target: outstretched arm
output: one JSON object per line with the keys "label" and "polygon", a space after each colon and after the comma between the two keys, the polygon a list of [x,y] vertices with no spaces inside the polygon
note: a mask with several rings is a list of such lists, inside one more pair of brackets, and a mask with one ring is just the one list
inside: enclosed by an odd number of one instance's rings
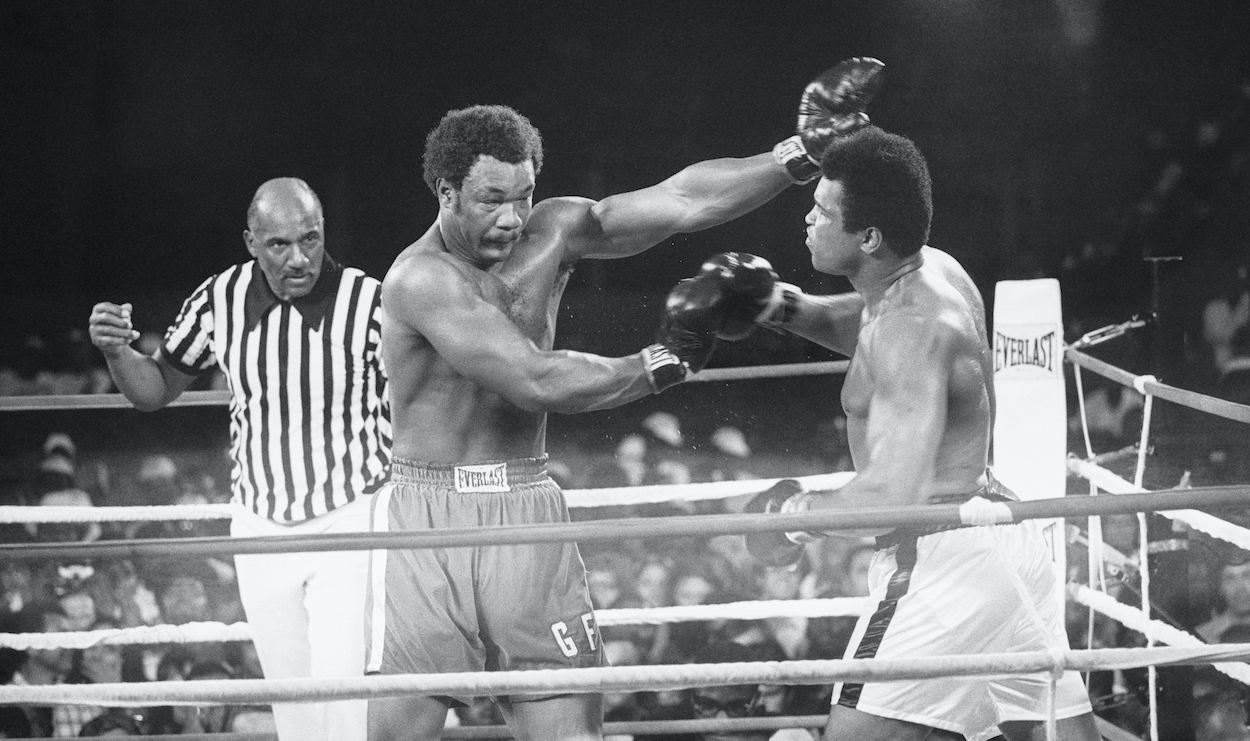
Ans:
{"label": "outstretched arm", "polygon": [[636,191],[610,196],[593,205],[589,212],[590,220],[582,232],[581,257],[621,257],[636,254],[676,234],[698,231],[732,220],[764,204],[793,183],[785,170],[770,154],[765,153],[744,159],[722,158],[691,165],[659,184]]}
{"label": "outstretched arm", "polygon": [[724,223],[762,205],[791,184],[808,182],[819,176],[820,156],[833,138],[851,133],[869,124],[864,109],[882,85],[882,62],[865,56],[842,61],[822,73],[805,88],[800,100],[796,135],[777,144],[772,152],[740,159],[726,158],[706,161],[690,166],[656,186],[605,198],[590,209],[588,218],[571,236],[572,257],[623,257],[640,252],[676,234],[697,231]]}
{"label": "outstretched arm", "polygon": [[767,315],[760,318],[759,324],[775,329],[783,329],[848,357],[853,355],[858,343],[858,335],[864,307],[863,298],[856,292],[821,296],[805,294],[796,286],[779,282],[774,288],[772,305]]}

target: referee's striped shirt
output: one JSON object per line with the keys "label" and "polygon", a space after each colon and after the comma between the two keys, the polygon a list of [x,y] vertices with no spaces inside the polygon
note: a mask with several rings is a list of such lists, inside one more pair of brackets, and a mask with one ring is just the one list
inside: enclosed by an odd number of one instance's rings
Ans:
{"label": "referee's striped shirt", "polygon": [[288,303],[276,299],[256,261],[239,264],[207,279],[189,296],[165,337],[161,353],[172,366],[192,375],[217,365],[222,369],[232,395],[230,406],[233,498],[256,514],[280,522],[298,522],[327,513],[380,486],[389,464],[391,431],[380,349],[380,283],[357,269],[337,266],[327,253],[318,281],[308,295]]}

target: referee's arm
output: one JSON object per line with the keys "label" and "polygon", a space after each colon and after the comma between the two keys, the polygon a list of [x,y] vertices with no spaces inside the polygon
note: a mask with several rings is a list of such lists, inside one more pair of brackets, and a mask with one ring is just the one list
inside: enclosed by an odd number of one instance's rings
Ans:
{"label": "referee's arm", "polygon": [[160,349],[152,356],[147,356],[127,346],[124,350],[115,354],[104,353],[111,375],[119,389],[139,411],[152,411],[163,408],[183,393],[195,378],[173,367],[164,357]]}
{"label": "referee's arm", "polygon": [[89,333],[93,342],[104,354],[112,377],[119,389],[136,408],[142,411],[153,411],[164,407],[183,393],[195,377],[174,367],[159,350],[152,356],[145,356],[129,345],[138,335],[130,322],[130,305],[102,303],[94,307],[89,324]]}

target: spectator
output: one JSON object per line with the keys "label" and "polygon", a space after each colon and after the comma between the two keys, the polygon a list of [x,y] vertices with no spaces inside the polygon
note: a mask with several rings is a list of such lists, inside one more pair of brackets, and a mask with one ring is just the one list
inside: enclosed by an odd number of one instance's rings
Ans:
{"label": "spectator", "polygon": [[[54,523],[31,524],[27,527],[38,540],[61,542],[92,542],[98,540],[104,532],[99,522],[76,523],[52,522]],[[89,493],[75,486],[64,487],[58,486],[40,488],[37,501],[39,506],[60,507],[94,507],[94,501]]]}
{"label": "spectator", "polygon": [[0,738],[9,738],[14,739],[35,737],[30,720],[27,714],[22,708],[14,706],[0,706]]}
{"label": "spectator", "polygon": [[[122,652],[119,646],[104,644],[97,644],[74,652],[72,666],[64,681],[67,684],[86,684],[119,683],[123,681],[122,670]],[[78,736],[84,724],[105,712],[105,708],[91,705],[58,705],[53,708],[53,736],[58,737],[71,737]],[[115,624],[103,621],[99,621],[89,627],[92,631],[116,628]]]}
{"label": "spectator", "polygon": [[[215,704],[194,706],[185,705],[173,707],[173,717],[182,734],[220,733],[228,731],[236,708],[228,705]],[[208,680],[227,680],[235,678],[232,669],[224,663],[210,661],[197,663],[191,667],[185,678],[187,681]]]}
{"label": "spectator", "polygon": [[23,339],[22,343],[7,366],[0,368],[0,396],[23,396],[49,393],[49,390],[43,387],[40,372],[47,364],[46,342],[39,334],[28,334]]}
{"label": "spectator", "polygon": [[0,613],[16,613],[33,602],[35,597],[34,578],[34,572],[28,562],[13,560],[7,560],[0,564]]}
{"label": "spectator", "polygon": [[[10,680],[10,684],[28,686],[52,685],[62,683],[72,667],[72,655],[69,650],[60,648],[32,649],[25,651],[25,660]],[[68,627],[66,617],[58,602],[51,601],[32,604],[23,610],[23,617],[17,617],[21,632],[36,632],[53,633],[65,631]],[[25,708],[35,737],[49,737],[54,734],[51,707],[32,707]]]}
{"label": "spectator", "polygon": [[[680,705],[656,708],[648,720],[700,719],[761,717],[768,714],[763,703],[763,687],[755,684],[702,687],[684,691]],[[777,656],[764,653],[759,649],[728,640],[719,640],[699,650],[691,659],[695,664],[747,662],[777,660]],[[766,741],[770,734],[767,730],[743,733],[675,734],[638,736],[638,741]]]}
{"label": "spectator", "polygon": [[59,595],[58,600],[66,620],[66,631],[87,631],[97,620],[95,601],[90,592],[80,586],[73,586]]}
{"label": "spectator", "polygon": [[[657,557],[652,557],[647,559],[638,572],[636,579],[635,590],[643,607],[655,608],[673,605],[671,584],[672,568],[667,560]],[[660,663],[668,650],[668,645],[671,640],[671,622],[653,626],[647,644],[641,647],[644,651],[639,663],[648,664]]]}
{"label": "spectator", "polygon": [[1236,691],[1220,691],[1196,700],[1193,708],[1195,741],[1250,741],[1250,729],[1246,724],[1247,715],[1244,700]]}
{"label": "spectator", "polygon": [[[677,606],[689,606],[724,603],[731,599],[709,565],[709,559],[696,559],[677,563],[671,576],[673,587],[673,604]],[[723,620],[713,621],[685,621],[671,624],[667,650],[661,659],[665,663],[687,663],[708,643],[714,631],[723,624]]]}
{"label": "spectator", "polygon": [[1225,557],[1218,573],[1218,583],[1213,615],[1211,619],[1196,627],[1195,632],[1209,643],[1220,643],[1224,633],[1235,626],[1242,625],[1250,625],[1250,553],[1237,549]]}
{"label": "spectator", "polygon": [[699,476],[700,481],[710,482],[748,480],[758,478],[748,469],[752,451],[742,431],[734,426],[723,426],[716,429],[711,436],[712,449],[704,464],[705,472]]}
{"label": "spectator", "polygon": [[1236,277],[1223,292],[1207,301],[1202,311],[1202,337],[1210,351],[1214,368],[1220,376],[1236,368],[1250,365],[1250,283],[1247,265],[1241,263],[1232,273]]}
{"label": "spectator", "polygon": [[115,389],[109,371],[98,361],[99,357],[85,332],[80,328],[74,327],[57,335],[49,349],[46,366],[39,375],[40,382],[46,393],[65,395],[105,393]]}
{"label": "spectator", "polygon": [[[618,443],[615,453],[616,467],[624,473],[628,485],[634,486],[641,485],[646,477],[648,468],[647,461],[648,442],[642,434],[633,433],[626,436]],[[606,486],[609,484],[592,484],[596,486]]]}
{"label": "spectator", "polygon": [[255,706],[249,705],[238,708],[231,718],[228,729],[231,733],[244,734],[276,734],[276,726],[272,710],[269,706]]}
{"label": "spectator", "polygon": [[140,719],[136,714],[129,710],[121,708],[111,708],[84,724],[79,733],[79,737],[132,736],[144,735]]}

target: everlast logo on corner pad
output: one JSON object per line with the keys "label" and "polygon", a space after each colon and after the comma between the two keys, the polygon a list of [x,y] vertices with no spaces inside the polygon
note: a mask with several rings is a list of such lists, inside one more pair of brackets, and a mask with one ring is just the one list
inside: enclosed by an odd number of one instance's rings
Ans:
{"label": "everlast logo on corner pad", "polygon": [[455,489],[459,492],[505,492],[509,491],[506,472],[506,463],[456,466],[454,470],[455,474]]}
{"label": "everlast logo on corner pad", "polygon": [[1061,370],[1060,339],[1054,324],[1035,325],[1013,325],[995,329],[995,376],[1005,374],[1021,378],[1049,378],[1057,376]]}

